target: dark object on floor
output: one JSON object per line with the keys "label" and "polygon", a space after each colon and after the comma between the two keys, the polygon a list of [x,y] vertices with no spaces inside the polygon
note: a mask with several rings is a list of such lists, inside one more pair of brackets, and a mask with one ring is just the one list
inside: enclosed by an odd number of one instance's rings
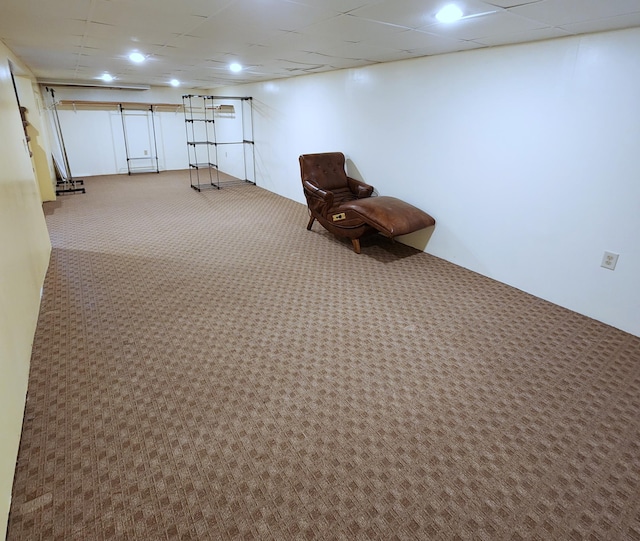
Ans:
{"label": "dark object on floor", "polygon": [[374,187],[347,176],[345,170],[345,157],[340,151],[330,153],[306,154],[299,156],[302,183],[310,214],[310,220],[306,229],[310,230],[316,219],[326,229],[335,235],[351,239],[355,253],[360,253],[360,238],[378,232],[392,238],[410,233],[434,225],[436,220],[421,210],[399,199],[387,196],[371,197]]}

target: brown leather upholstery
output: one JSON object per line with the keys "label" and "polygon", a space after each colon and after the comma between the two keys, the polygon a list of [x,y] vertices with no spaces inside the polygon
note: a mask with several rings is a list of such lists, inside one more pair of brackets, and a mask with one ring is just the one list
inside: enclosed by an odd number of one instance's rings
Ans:
{"label": "brown leather upholstery", "polygon": [[391,238],[396,236],[405,235],[424,228],[435,225],[435,219],[421,210],[399,199],[386,196],[381,196],[368,199],[353,201],[343,204],[343,208],[354,211],[367,223],[380,232]]}
{"label": "brown leather upholstery", "polygon": [[414,206],[392,197],[371,197],[374,187],[347,176],[345,169],[345,157],[340,151],[330,153],[306,154],[299,157],[303,188],[310,213],[310,220],[306,228],[310,230],[315,220],[335,235],[350,238],[356,252],[360,253],[359,239],[367,235],[380,232],[390,237],[407,234],[435,224],[435,219]]}

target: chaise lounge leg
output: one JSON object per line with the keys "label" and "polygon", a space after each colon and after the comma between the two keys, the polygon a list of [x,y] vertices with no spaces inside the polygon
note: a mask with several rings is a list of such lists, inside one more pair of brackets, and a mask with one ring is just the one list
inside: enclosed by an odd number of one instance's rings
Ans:
{"label": "chaise lounge leg", "polygon": [[360,254],[360,240],[356,238],[354,238],[353,240],[352,238],[352,243],[355,253]]}
{"label": "chaise lounge leg", "polygon": [[315,217],[311,216],[310,220],[307,226],[307,230],[311,230],[313,224],[315,220]]}

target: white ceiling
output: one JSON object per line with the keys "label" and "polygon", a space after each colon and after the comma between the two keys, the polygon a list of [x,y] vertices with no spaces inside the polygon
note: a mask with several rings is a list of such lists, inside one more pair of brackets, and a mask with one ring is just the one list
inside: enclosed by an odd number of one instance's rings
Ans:
{"label": "white ceiling", "polygon": [[[456,23],[444,24],[435,20],[435,14],[448,0],[2,0],[0,7],[0,39],[29,66],[39,79],[49,81],[93,82],[106,71],[112,74],[120,84],[166,85],[173,77],[189,88],[207,88],[267,80],[423,56],[600,31],[640,26],[640,0],[452,0],[463,9],[465,17]],[[134,65],[127,58],[132,51],[139,51],[148,57],[142,65]],[[230,73],[227,66],[235,60],[246,68],[238,74]]]}

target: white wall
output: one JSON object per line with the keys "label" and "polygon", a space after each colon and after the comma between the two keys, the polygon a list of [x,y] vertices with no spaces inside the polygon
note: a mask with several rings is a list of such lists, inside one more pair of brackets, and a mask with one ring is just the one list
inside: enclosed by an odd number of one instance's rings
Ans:
{"label": "white wall", "polygon": [[[58,114],[71,170],[74,177],[115,174],[124,174],[128,172],[122,120],[119,110],[115,106],[92,107],[67,105],[58,107]],[[159,170],[184,169],[188,167],[184,115],[179,107],[182,103],[182,96],[185,91],[171,88],[153,88],[149,90],[126,90],[72,87],[53,87],[56,101],[68,100],[127,103],[161,103],[176,104],[175,109],[163,108],[154,114],[158,162]],[[154,154],[147,120],[134,118],[134,111],[126,118],[130,157],[142,157],[147,149],[149,157]],[[153,166],[153,161],[132,161],[131,168]],[[50,93],[45,93],[49,108],[52,101]]]}
{"label": "white wall", "polygon": [[[221,170],[239,179],[254,181],[253,156],[253,149],[237,143],[246,140],[253,140],[251,117],[251,107],[250,100],[216,100],[216,104],[226,104],[234,107],[234,113],[223,112],[215,115],[216,140],[222,143],[231,143],[218,145],[218,163]],[[242,97],[236,94],[231,94],[237,97]]]}
{"label": "white wall", "polygon": [[[40,294],[48,264],[51,247],[41,204],[40,194],[19,111],[8,62],[20,71],[21,76],[34,82],[35,78],[19,60],[0,41],[0,147],[0,447],[0,538],[4,539],[11,499],[11,493],[20,439],[27,388],[32,344],[40,305]],[[27,104],[36,103],[35,95],[26,100],[28,89],[22,87],[21,97]],[[37,111],[35,107],[30,110],[31,119],[37,120]],[[42,153],[51,152],[48,148],[42,146]]]}
{"label": "white wall", "polygon": [[[102,106],[64,105],[57,108],[71,170],[74,177],[128,173],[122,118],[116,106]],[[108,89],[92,89],[73,87],[54,87],[55,99],[100,102],[149,103],[176,104],[176,108],[166,107],[158,108],[154,116],[159,171],[186,169],[190,166],[186,140],[185,118],[181,107],[183,94],[202,94],[202,91],[182,89],[166,89],[155,87],[145,91]],[[130,158],[137,158],[130,161],[131,168],[154,166],[151,160],[138,160],[147,150],[149,157],[154,154],[151,128],[143,113],[128,111],[125,117]],[[216,115],[217,142],[226,142],[242,140],[242,104],[237,100],[219,100],[215,102],[235,105],[236,113]],[[242,145],[218,145],[218,164],[221,171],[245,179]],[[253,174],[248,174],[249,179],[253,181]],[[48,102],[52,101],[49,93]]]}
{"label": "white wall", "polygon": [[[375,186],[380,194],[399,197],[431,213],[438,221],[431,239],[417,234],[404,240],[444,259],[640,336],[640,28],[512,46],[507,46],[385,64],[211,91],[220,94],[253,96],[258,185],[303,203],[297,157],[301,153],[341,150],[347,155],[350,174]],[[615,272],[599,267],[604,250],[621,254]]]}

